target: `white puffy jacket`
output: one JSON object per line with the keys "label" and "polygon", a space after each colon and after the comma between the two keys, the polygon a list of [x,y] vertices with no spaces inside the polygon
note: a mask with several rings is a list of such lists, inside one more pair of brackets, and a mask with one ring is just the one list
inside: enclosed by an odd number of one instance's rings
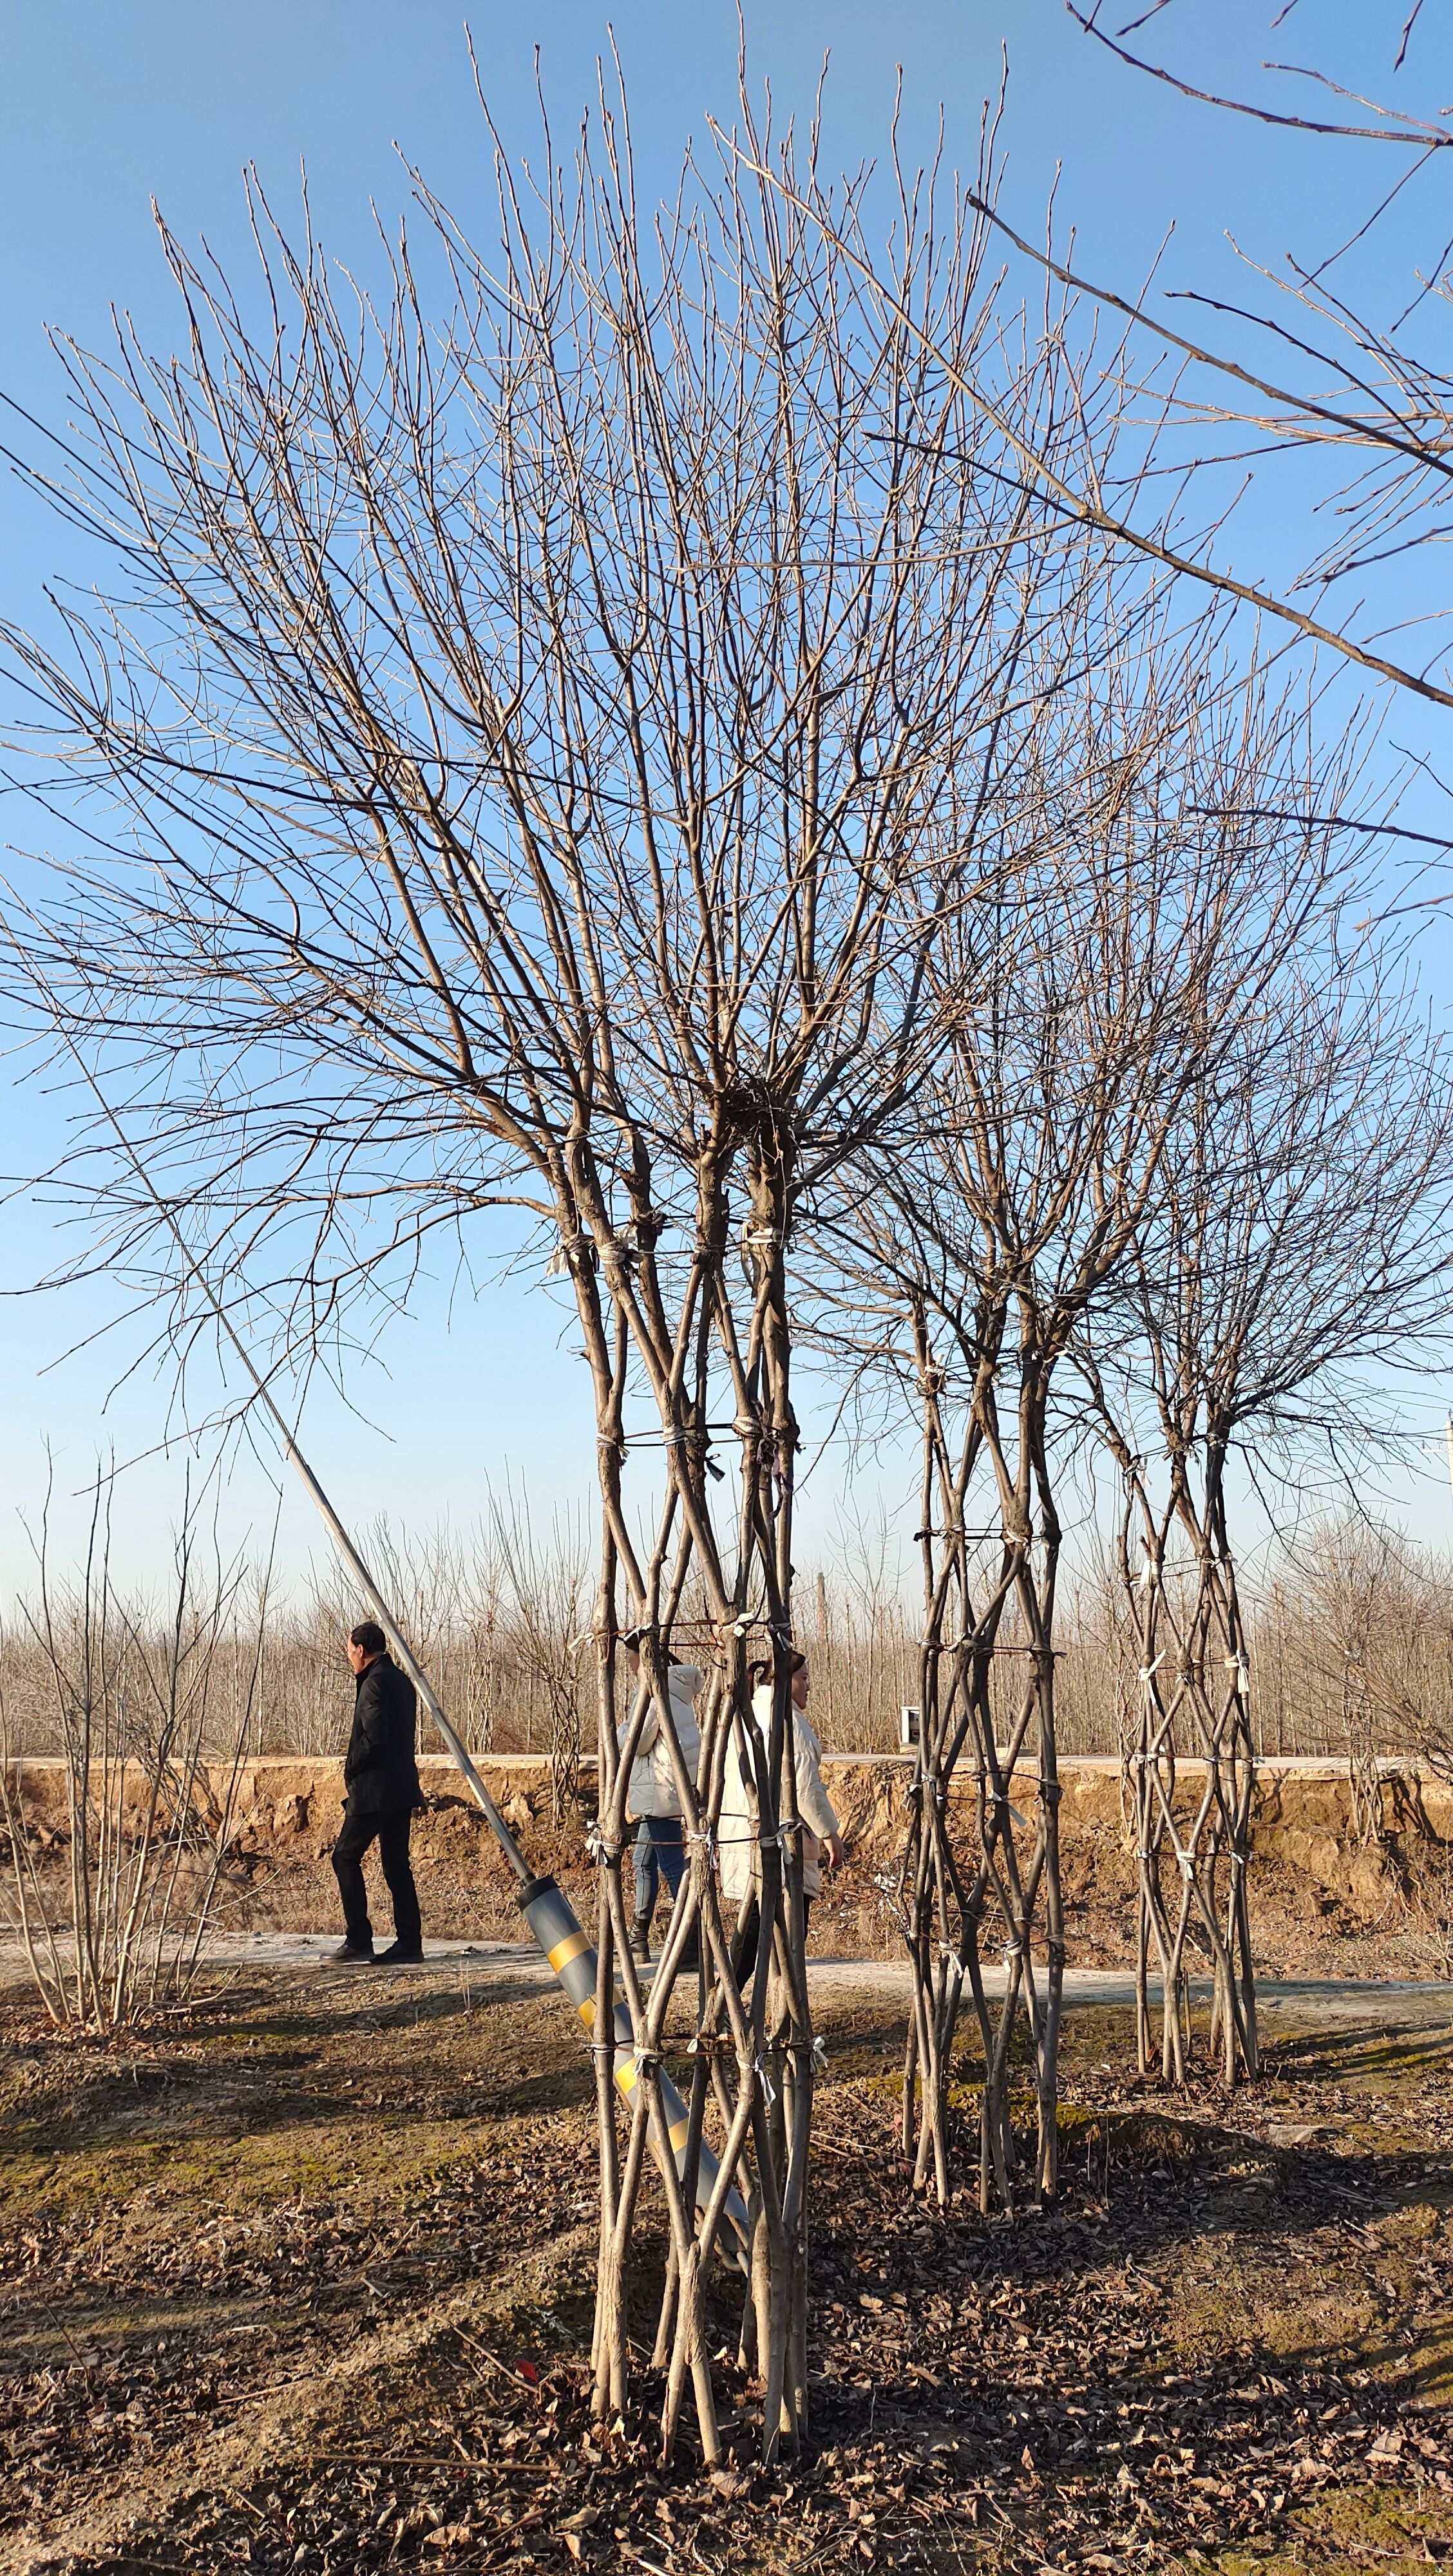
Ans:
{"label": "white puffy jacket", "polygon": [[[631,1769],[627,1811],[635,1820],[647,1816],[679,1817],[681,1810],[669,1744],[654,1698],[646,1714]],[[694,1706],[702,1681],[699,1669],[679,1662],[668,1669],[668,1687],[672,1718],[685,1769],[694,1778],[700,1747],[700,1736]],[[637,1691],[633,1686],[627,1714],[617,1730],[618,1746],[624,1746]]]}
{"label": "white puffy jacket", "polygon": [[[757,1830],[755,1799],[744,1782],[734,1729],[728,1741],[723,1778],[723,1793],[718,1835],[722,1897],[738,1903],[746,1896],[756,1876]],[[807,1830],[803,1837],[803,1894],[814,1897],[821,1888],[819,1841],[840,1831],[839,1821],[826,1792],[820,1769],[821,1743],[804,1712],[793,1704],[792,1713],[797,1811]],[[753,1716],[765,1743],[771,1739],[772,1691],[768,1684],[754,1694]]]}

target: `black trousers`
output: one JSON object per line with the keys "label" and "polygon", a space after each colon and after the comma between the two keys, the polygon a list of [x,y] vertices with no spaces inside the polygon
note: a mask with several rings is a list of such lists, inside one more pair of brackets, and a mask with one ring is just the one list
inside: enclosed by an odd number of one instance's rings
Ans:
{"label": "black trousers", "polygon": [[417,1946],[421,1938],[421,1920],[415,1883],[409,1861],[410,1807],[375,1813],[356,1813],[351,1803],[346,1804],[342,1830],[332,1852],[332,1864],[339,1887],[348,1942],[356,1947],[370,1948],[373,1937],[361,1860],[377,1838],[380,1862],[391,1899],[397,1940],[407,1947]]}

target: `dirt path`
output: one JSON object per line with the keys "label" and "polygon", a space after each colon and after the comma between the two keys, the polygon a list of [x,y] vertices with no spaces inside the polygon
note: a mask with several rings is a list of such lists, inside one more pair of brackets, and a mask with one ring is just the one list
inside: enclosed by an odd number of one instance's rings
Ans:
{"label": "dirt path", "polygon": [[[1453,1983],[1319,1978],[1260,1979],[1257,2002],[1269,2028],[1330,2029],[1368,2026],[1453,2034]],[[555,1981],[535,1946],[475,1940],[430,1940],[422,1966],[374,1972],[370,1992],[382,1978],[402,1992],[414,1985],[458,1984],[484,1994],[489,1980],[502,1976],[549,1990]],[[332,1968],[337,1935],[269,1930],[211,1936],[204,1949],[207,1963],[216,1968],[315,1971],[346,1982],[362,1979],[366,1972]],[[828,1957],[810,1961],[810,1990],[825,2008],[843,2000],[905,2007],[910,1990],[907,1964],[901,1961]],[[1124,1970],[1069,1967],[1064,1976],[1067,2009],[1130,2007],[1134,2001],[1134,1981]],[[24,1957],[13,1945],[0,1948],[0,1991],[14,1991],[24,1982]],[[1005,1970],[989,1963],[983,1972],[986,1991],[995,1998],[1004,1992]],[[1209,2000],[1209,1982],[1192,1982],[1193,2001]],[[1159,2002],[1159,1981],[1152,1979],[1151,1994]]]}

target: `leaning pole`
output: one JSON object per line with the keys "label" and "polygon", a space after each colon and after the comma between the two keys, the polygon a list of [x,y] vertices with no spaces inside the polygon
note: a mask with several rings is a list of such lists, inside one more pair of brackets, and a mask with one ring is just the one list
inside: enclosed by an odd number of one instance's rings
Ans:
{"label": "leaning pole", "polygon": [[[356,1583],[389,1634],[398,1656],[516,1878],[516,1902],[549,1966],[594,2043],[598,1970],[597,1953],[556,1878],[534,1873],[408,1643],[396,1613],[378,1585],[308,1461],[208,1277],[193,1256],[172,1210],[158,1190],[90,1071],[72,1045],[71,1051],[89,1089],[174,1241],[186,1271],[229,1341],[275,1428],[285,1456],[298,1475]],[[669,2157],[684,2180],[690,2120],[685,2102],[664,2069],[658,2069],[660,2124],[653,2110],[653,2148],[660,2162]],[[640,2069],[629,2009],[618,2001],[613,2010],[614,2081],[628,2103],[639,2081]],[[723,2204],[734,2260],[748,2270],[751,2233],[748,2211],[739,2191],[732,2185]],[[697,2208],[704,2212],[715,2197],[720,2168],[712,2148],[702,2139],[697,2146],[695,2196]]]}

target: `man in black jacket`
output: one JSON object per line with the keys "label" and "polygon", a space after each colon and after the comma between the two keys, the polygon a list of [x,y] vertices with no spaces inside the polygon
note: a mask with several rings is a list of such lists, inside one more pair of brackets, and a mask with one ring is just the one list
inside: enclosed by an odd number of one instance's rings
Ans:
{"label": "man in black jacket", "polygon": [[376,1837],[383,1871],[392,1901],[396,1939],[378,1963],[389,1966],[423,1959],[419,1906],[408,1851],[411,1814],[423,1803],[415,1756],[416,1694],[413,1684],[388,1656],[386,1636],[376,1624],[365,1621],[351,1631],[347,1652],[355,1678],[355,1709],[344,1774],[346,1795],[343,1827],[331,1857],[344,1909],[346,1937],[334,1960],[344,1965],[373,1963],[375,1951],[361,1860]]}

